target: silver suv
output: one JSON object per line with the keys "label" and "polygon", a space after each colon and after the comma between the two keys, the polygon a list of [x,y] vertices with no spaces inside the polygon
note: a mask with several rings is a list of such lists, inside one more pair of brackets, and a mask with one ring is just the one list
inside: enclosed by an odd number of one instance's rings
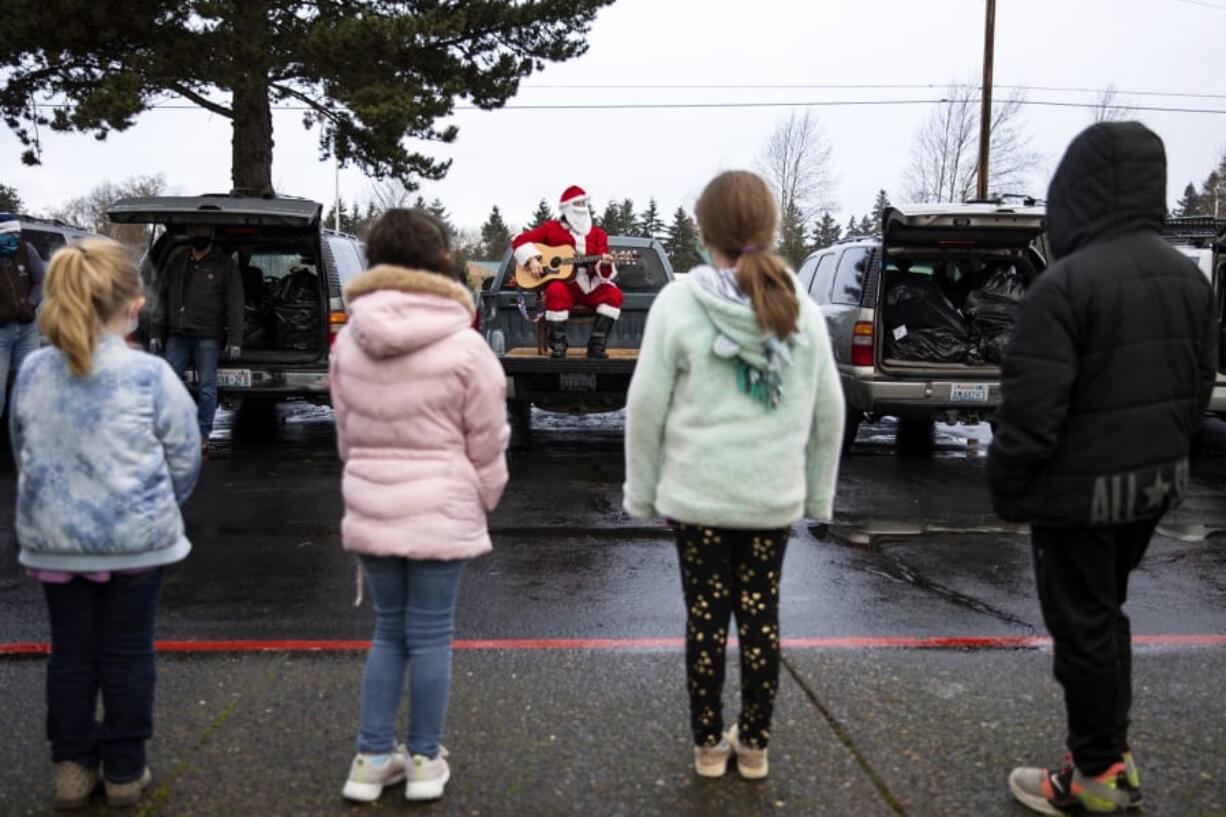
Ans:
{"label": "silver suv", "polygon": [[1000,401],[1000,358],[1012,326],[1013,311],[1026,287],[1046,267],[1045,210],[1029,200],[1017,207],[1003,202],[902,206],[885,211],[882,235],[852,237],[809,255],[797,275],[827,319],[848,410],[845,446],[853,442],[862,420],[895,417],[902,423],[989,421]]}
{"label": "silver suv", "polygon": [[[1207,216],[1173,217],[1167,220],[1163,230],[1163,237],[1198,266],[1206,276],[1214,290],[1216,317],[1221,321],[1226,311],[1226,220]],[[1219,354],[1219,369],[1208,411],[1226,419],[1226,329],[1224,329]]]}

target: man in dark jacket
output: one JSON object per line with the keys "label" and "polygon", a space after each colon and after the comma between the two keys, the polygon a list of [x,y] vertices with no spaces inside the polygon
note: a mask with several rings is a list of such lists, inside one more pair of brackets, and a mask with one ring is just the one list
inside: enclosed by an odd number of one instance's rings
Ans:
{"label": "man in dark jacket", "polygon": [[218,363],[224,349],[225,358],[235,362],[241,355],[243,328],[244,290],[239,268],[232,258],[214,243],[212,229],[206,226],[191,226],[187,231],[190,245],[187,252],[173,256],[160,277],[149,350],[156,354],[164,350],[167,361],[181,378],[193,363],[197,376],[198,417],[203,446],[207,448],[218,400]]}
{"label": "man in dark jacket", "polygon": [[1158,236],[1166,213],[1166,160],[1161,139],[1138,123],[1095,124],[1074,140],[1060,164],[1048,194],[1048,232],[1057,262],[1041,275],[1024,299],[1003,364],[1003,400],[988,463],[988,478],[996,512],[1006,520],[1030,522],[1039,601],[1054,642],[1055,676],[1065,691],[1070,759],[1060,770],[1015,769],[1009,785],[1020,801],[1039,813],[1121,812],[1140,802],[1139,781],[1127,738],[1131,691],[1131,640],[1129,620],[1122,610],[1130,572],[1140,563],[1160,517],[1181,501],[1187,486],[1191,442],[1201,423],[1213,387],[1218,337],[1210,287],[1195,266]]}
{"label": "man in dark jacket", "polygon": [[34,248],[21,238],[20,223],[16,216],[8,213],[0,213],[0,416],[4,415],[8,384],[19,369],[26,356],[38,349],[40,336],[35,320],[45,271],[42,259]]}

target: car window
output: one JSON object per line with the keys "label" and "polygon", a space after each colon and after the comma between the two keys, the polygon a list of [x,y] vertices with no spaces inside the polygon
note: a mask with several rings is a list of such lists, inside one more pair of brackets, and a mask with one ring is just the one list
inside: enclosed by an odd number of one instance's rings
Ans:
{"label": "car window", "polygon": [[818,304],[824,304],[829,303],[829,295],[834,264],[834,253],[828,252],[818,258],[812,282],[809,290],[811,295]]}
{"label": "car window", "polygon": [[868,258],[870,253],[867,248],[853,247],[844,251],[837,266],[831,300],[835,304],[858,306],[861,300],[867,269]]}
{"label": "car window", "polygon": [[38,253],[44,262],[49,261],[52,254],[67,243],[66,239],[61,233],[52,231],[26,228],[21,231],[22,240],[28,242]]}
{"label": "car window", "polygon": [[365,260],[362,256],[358,247],[352,240],[336,237],[328,237],[328,242],[335,260],[340,283],[342,287],[365,270]]}
{"label": "car window", "polygon": [[804,291],[808,292],[813,281],[814,274],[818,261],[818,257],[814,256],[808,259],[802,264],[797,273],[800,288]]}

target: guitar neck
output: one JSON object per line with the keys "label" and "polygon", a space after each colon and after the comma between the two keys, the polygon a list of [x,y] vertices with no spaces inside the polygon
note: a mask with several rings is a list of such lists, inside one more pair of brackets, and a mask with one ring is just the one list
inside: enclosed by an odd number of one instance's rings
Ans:
{"label": "guitar neck", "polygon": [[569,258],[561,259],[561,263],[572,265],[583,265],[595,263],[601,261],[603,256],[596,253],[595,255],[575,256]]}

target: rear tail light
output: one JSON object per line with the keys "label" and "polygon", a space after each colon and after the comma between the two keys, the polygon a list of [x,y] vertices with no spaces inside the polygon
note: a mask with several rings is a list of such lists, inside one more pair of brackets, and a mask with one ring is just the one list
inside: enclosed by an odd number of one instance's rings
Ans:
{"label": "rear tail light", "polygon": [[328,341],[329,349],[331,349],[341,331],[347,323],[347,314],[343,308],[337,308],[338,305],[334,303],[332,309],[329,313],[328,322]]}
{"label": "rear tail light", "polygon": [[872,322],[860,322],[855,325],[853,332],[851,361],[854,366],[874,366],[874,330]]}

